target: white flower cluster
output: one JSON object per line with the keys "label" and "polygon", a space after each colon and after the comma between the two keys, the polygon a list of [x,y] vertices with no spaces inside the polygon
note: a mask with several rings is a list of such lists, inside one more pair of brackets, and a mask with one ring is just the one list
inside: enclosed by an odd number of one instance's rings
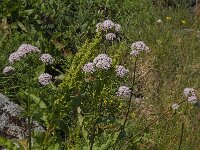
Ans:
{"label": "white flower cluster", "polygon": [[96,71],[95,67],[100,69],[107,70],[111,67],[112,61],[113,60],[106,55],[107,54],[99,54],[98,56],[94,58],[93,62],[86,63],[82,68],[83,72],[88,73],[94,73]]}
{"label": "white flower cluster", "polygon": [[94,63],[90,62],[86,64],[85,64],[82,69],[85,73],[94,73],[95,72],[95,68]]}
{"label": "white flower cluster", "polygon": [[116,37],[117,36],[113,33],[110,33],[106,34],[106,40],[111,41],[113,41]]}
{"label": "white flower cluster", "polygon": [[137,56],[140,52],[144,51],[149,52],[150,50],[148,46],[142,41],[136,41],[138,42],[134,42],[131,46],[132,52],[131,50],[130,55],[135,56]]}
{"label": "white flower cluster", "polygon": [[3,73],[6,74],[12,73],[15,69],[15,68],[11,66],[7,66],[3,69]]}
{"label": "white flower cluster", "polygon": [[121,30],[121,25],[119,24],[115,24],[115,30],[116,32],[120,32]]}
{"label": "white flower cluster", "polygon": [[102,24],[102,28],[105,32],[106,31],[113,28],[115,25],[113,21],[109,20],[105,20]]}
{"label": "white flower cluster", "polygon": [[98,56],[94,58],[93,62],[97,68],[104,69],[102,70],[107,70],[111,67],[112,61],[111,57],[110,59],[106,54],[99,54]]}
{"label": "white flower cluster", "polygon": [[117,94],[117,96],[125,98],[130,96],[131,92],[130,88],[126,86],[120,86],[116,94]]}
{"label": "white flower cluster", "polygon": [[173,105],[172,103],[172,108],[173,110],[177,110],[180,106],[179,104],[175,103]]}
{"label": "white flower cluster", "polygon": [[43,85],[47,85],[51,82],[52,78],[52,76],[47,73],[45,73],[41,74],[38,78],[39,82]]}
{"label": "white flower cluster", "polygon": [[109,20],[105,20],[105,21],[97,23],[96,26],[96,32],[102,31],[106,31],[111,30],[114,28],[116,32],[119,32],[121,30],[121,26],[119,24],[115,24],[113,21]]}
{"label": "white flower cluster", "polygon": [[197,102],[197,98],[195,94],[195,90],[192,88],[185,88],[183,92],[186,97],[188,98],[188,102],[192,104],[198,103]]}
{"label": "white flower cluster", "polygon": [[[112,41],[116,38],[116,34],[112,32],[120,32],[121,30],[121,26],[120,24],[116,24],[112,21],[110,20],[106,20],[102,22],[96,24],[96,32],[99,32],[104,31],[108,34],[105,35],[106,40],[111,41]],[[108,32],[110,33],[107,33]]]}
{"label": "white flower cluster", "polygon": [[117,75],[118,76],[122,78],[123,77],[129,72],[129,70],[125,68],[125,67],[121,65],[117,65],[115,70]]}
{"label": "white flower cluster", "polygon": [[53,64],[54,59],[53,58],[50,54],[42,54],[40,57],[40,59],[43,63],[48,64]]}
{"label": "white flower cluster", "polygon": [[13,63],[20,60],[28,54],[31,53],[36,52],[40,52],[40,50],[36,47],[29,44],[22,44],[18,49],[16,52],[10,54],[9,59],[8,57],[9,63]]}

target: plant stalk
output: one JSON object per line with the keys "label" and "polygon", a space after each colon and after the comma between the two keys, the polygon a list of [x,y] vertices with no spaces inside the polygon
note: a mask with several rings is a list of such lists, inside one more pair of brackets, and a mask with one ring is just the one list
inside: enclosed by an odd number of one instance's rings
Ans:
{"label": "plant stalk", "polygon": [[134,68],[133,77],[131,91],[130,98],[129,96],[128,108],[125,118],[122,128],[122,130],[125,126],[127,122],[128,116],[130,112],[131,102],[131,100],[133,96],[133,92],[136,78],[136,74],[137,64],[137,56],[134,63]]}
{"label": "plant stalk", "polygon": [[32,67],[30,62],[29,65],[29,75],[28,90],[28,95],[29,93],[28,98],[28,150],[31,150],[31,142],[32,144],[31,139],[31,112],[30,99],[31,85],[31,77]]}
{"label": "plant stalk", "polygon": [[181,147],[183,139],[184,127],[184,122],[182,122],[181,131],[181,136],[178,150],[181,150]]}

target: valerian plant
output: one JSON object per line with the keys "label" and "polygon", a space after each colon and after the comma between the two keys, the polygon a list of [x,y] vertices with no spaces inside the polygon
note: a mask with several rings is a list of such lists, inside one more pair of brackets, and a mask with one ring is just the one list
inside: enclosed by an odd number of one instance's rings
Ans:
{"label": "valerian plant", "polygon": [[[13,76],[17,76],[17,78],[23,82],[20,87],[19,90],[19,97],[20,97],[22,101],[20,101],[21,105],[25,105],[26,111],[25,115],[28,119],[27,124],[27,134],[24,135],[26,135],[28,140],[27,141],[28,149],[32,149],[32,135],[33,131],[32,130],[33,126],[32,121],[33,123],[33,118],[39,121],[39,122],[43,121],[44,124],[45,122],[45,126],[48,125],[48,119],[47,115],[43,114],[43,109],[48,108],[48,111],[52,109],[48,107],[52,107],[52,102],[48,102],[46,101],[44,102],[39,98],[41,93],[40,92],[40,88],[43,88],[42,92],[50,92],[46,86],[50,84],[52,79],[52,75],[49,74],[44,72],[45,70],[45,66],[53,64],[54,60],[52,56],[49,54],[41,54],[41,50],[40,50],[36,47],[29,44],[22,44],[18,49],[18,50],[14,52],[10,55],[8,59],[9,65],[7,66],[3,69],[3,74],[11,76],[13,73]],[[38,108],[39,105],[39,110]]]}
{"label": "valerian plant", "polygon": [[[82,147],[88,149],[106,149],[114,145],[118,140],[123,141],[122,135],[125,131],[126,126],[131,108],[131,102],[136,97],[137,77],[137,64],[142,57],[143,52],[149,53],[150,49],[144,42],[140,41],[136,42],[131,45],[126,57],[126,61],[121,61],[123,64],[118,61],[112,61],[116,59],[111,54],[114,52],[109,51],[109,47],[102,47],[102,34],[97,34],[96,38],[91,41],[86,42],[73,59],[69,69],[65,73],[64,78],[61,84],[57,84],[51,81],[56,79],[50,74],[45,72],[45,65],[52,65],[55,60],[50,54],[41,54],[41,52],[38,48],[28,44],[22,44],[16,52],[10,54],[8,61],[11,64],[3,69],[4,74],[10,74],[19,70],[22,69],[21,77],[25,79],[24,87],[21,87],[21,97],[24,97],[27,109],[28,125],[28,149],[41,147],[45,149],[52,146],[59,147],[64,146],[68,148],[76,149]],[[115,24],[110,20],[106,20],[101,24],[101,29],[106,32],[113,29],[118,33],[122,27],[118,24]],[[32,133],[32,120],[33,118],[42,123],[46,127],[46,132],[41,134]],[[104,38],[107,40],[112,40],[114,43],[114,36],[112,36],[108,33]],[[132,62],[133,67],[129,68],[126,65],[127,61]],[[64,144],[60,140],[63,135],[66,140]],[[35,137],[35,143],[32,147],[32,137]],[[34,52],[40,53],[35,55]]]}

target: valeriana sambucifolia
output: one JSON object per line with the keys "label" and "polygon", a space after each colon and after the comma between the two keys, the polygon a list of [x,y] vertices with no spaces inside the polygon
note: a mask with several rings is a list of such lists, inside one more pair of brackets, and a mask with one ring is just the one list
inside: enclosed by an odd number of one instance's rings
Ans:
{"label": "valeriana sambucifolia", "polygon": [[121,25],[119,24],[115,24],[110,20],[105,20],[102,24],[102,22],[97,23],[96,26],[96,32],[105,31],[111,30],[113,27],[116,32],[120,32],[121,30]]}
{"label": "valeriana sambucifolia", "polygon": [[119,24],[115,24],[115,30],[116,32],[120,32],[121,30],[121,25]]}
{"label": "valeriana sambucifolia", "polygon": [[[9,63],[13,63],[20,60],[28,55],[28,54],[37,52],[41,52],[38,48],[29,44],[22,44],[18,49],[17,51],[11,54],[10,55],[8,61],[9,59]],[[45,85],[49,84],[52,78],[52,76],[46,73],[41,74],[38,78],[39,82],[43,85]],[[42,54],[40,57],[40,59],[43,63],[48,64],[53,64],[54,59],[53,58],[50,54]],[[8,73],[15,70],[14,69],[12,66],[8,66],[4,68],[3,73]]]}
{"label": "valeriana sambucifolia", "polygon": [[16,69],[14,67],[10,66],[6,66],[3,70],[4,75],[5,74],[9,74],[11,73]]}
{"label": "valeriana sambucifolia", "polygon": [[171,104],[173,105],[171,106],[173,110],[176,110],[181,106],[176,103],[173,103],[175,104]]}
{"label": "valeriana sambucifolia", "polygon": [[93,62],[86,63],[82,68],[82,71],[86,73],[94,73],[96,70],[96,68],[103,69],[103,70],[107,70],[111,67],[112,61],[111,57],[110,59],[106,54],[99,54],[98,56],[94,58]]}
{"label": "valeriana sambucifolia", "polygon": [[125,86],[120,86],[118,89],[117,94],[116,92],[117,96],[125,98],[130,96],[131,92],[131,89],[129,87]]}
{"label": "valeriana sambucifolia", "polygon": [[117,65],[115,71],[117,76],[121,77],[122,79],[129,71],[129,70],[125,68],[125,67],[121,65]]}
{"label": "valeriana sambucifolia", "polygon": [[39,81],[41,85],[47,85],[51,82],[52,78],[52,76],[51,75],[47,73],[45,73],[41,74],[38,78],[38,82]]}
{"label": "valeriana sambucifolia", "polygon": [[[121,30],[121,25],[119,24],[115,24],[113,21],[109,20],[105,20],[105,21],[97,23],[96,26],[96,32],[106,32],[105,39],[109,41],[114,41],[112,40],[116,39],[116,34],[115,34],[116,32],[120,32]],[[113,33],[114,31],[115,33]]]}
{"label": "valeriana sambucifolia", "polygon": [[105,32],[106,31],[113,28],[115,25],[113,21],[109,20],[105,20],[102,24],[102,28]]}
{"label": "valeriana sambucifolia", "polygon": [[84,71],[82,72],[89,73],[94,73],[95,72],[95,68],[94,63],[90,62],[86,64],[85,64],[82,69]]}
{"label": "valeriana sambucifolia", "polygon": [[40,59],[43,63],[48,64],[53,64],[54,59],[53,58],[50,54],[42,54],[40,57]]}
{"label": "valeriana sambucifolia", "polygon": [[198,103],[197,102],[197,98],[195,94],[195,90],[192,88],[185,88],[183,94],[184,92],[184,95],[188,98],[188,102],[192,104]]}
{"label": "valeriana sambucifolia", "polygon": [[113,33],[110,33],[106,34],[106,40],[111,41],[113,41],[116,37],[117,36]]}
{"label": "valeriana sambucifolia", "polygon": [[100,23],[97,23],[96,26],[96,32],[99,32],[103,30],[103,25],[100,21]]}
{"label": "valeriana sambucifolia", "polygon": [[134,42],[131,46],[132,52],[131,50],[130,55],[135,56],[137,56],[140,52],[145,51],[148,53],[150,50],[148,46],[142,41],[136,41],[138,42]]}
{"label": "valeriana sambucifolia", "polygon": [[98,56],[94,58],[93,63],[95,64],[96,68],[107,70],[111,67],[112,61],[111,57],[110,59],[106,54],[99,54]]}
{"label": "valeriana sambucifolia", "polygon": [[9,63],[13,63],[20,60],[30,53],[39,52],[41,51],[36,47],[29,44],[22,44],[18,49],[17,51],[11,54],[10,55],[8,59],[9,61]]}

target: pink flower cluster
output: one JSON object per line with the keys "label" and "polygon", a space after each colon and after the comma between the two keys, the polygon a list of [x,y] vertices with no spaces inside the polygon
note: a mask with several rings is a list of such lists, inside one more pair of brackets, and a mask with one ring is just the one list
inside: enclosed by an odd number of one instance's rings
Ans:
{"label": "pink flower cluster", "polygon": [[195,94],[195,90],[192,88],[185,88],[183,94],[184,92],[184,95],[188,98],[188,102],[192,104],[198,103],[197,102],[197,98]]}
{"label": "pink flower cluster", "polygon": [[52,78],[52,76],[51,75],[47,73],[45,73],[41,74],[38,78],[38,79],[42,86],[43,85],[47,85],[51,82]]}
{"label": "pink flower cluster", "polygon": [[29,44],[22,44],[18,49],[17,51],[11,54],[10,55],[8,59],[9,63],[13,63],[20,60],[28,55],[29,53],[40,52],[40,50],[36,47]]}
{"label": "pink flower cluster", "polygon": [[105,20],[105,21],[98,23],[97,22],[96,28],[96,32],[102,32],[100,31],[106,32],[105,38],[107,39],[105,40],[112,41],[115,39],[116,39],[116,34],[112,32],[120,32],[121,30],[121,25],[119,24],[115,24],[113,21],[109,20]]}
{"label": "pink flower cluster", "polygon": [[3,73],[6,74],[12,73],[15,69],[15,68],[11,66],[7,66],[3,69]]}
{"label": "pink flower cluster", "polygon": [[130,88],[126,86],[120,86],[116,94],[117,94],[117,96],[125,98],[130,96],[131,92]]}
{"label": "pink flower cluster", "polygon": [[48,64],[53,64],[54,59],[53,58],[50,54],[42,54],[40,57],[40,59],[43,63]]}
{"label": "pink flower cluster", "polygon": [[111,57],[110,59],[106,54],[99,54],[98,56],[94,58],[93,62],[86,63],[83,67],[83,69],[82,67],[83,72],[88,73],[94,73],[96,71],[95,67],[100,69],[107,70],[111,67],[112,61]]}
{"label": "pink flower cluster", "polygon": [[129,70],[125,68],[125,67],[121,65],[117,65],[115,70],[117,75],[118,76],[122,78],[123,77],[129,72]]}
{"label": "pink flower cluster", "polygon": [[140,52],[144,51],[149,52],[150,50],[148,46],[142,41],[136,41],[138,42],[134,42],[131,46],[131,48],[132,52],[131,50],[130,55],[135,56],[137,56]]}

